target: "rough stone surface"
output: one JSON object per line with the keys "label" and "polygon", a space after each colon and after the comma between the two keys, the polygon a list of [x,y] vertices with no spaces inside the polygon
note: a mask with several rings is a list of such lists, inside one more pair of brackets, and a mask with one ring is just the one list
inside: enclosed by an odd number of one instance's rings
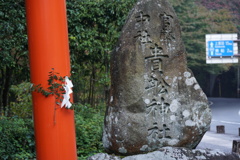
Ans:
{"label": "rough stone surface", "polygon": [[221,152],[217,150],[203,150],[199,149],[193,150],[182,148],[178,148],[166,147],[159,150],[160,151],[155,151],[150,153],[131,156],[130,156],[123,158],[122,159],[116,156],[109,156],[108,154],[100,153],[88,158],[88,160],[103,160],[102,157],[106,157],[105,158],[104,160],[240,160],[240,156],[236,154],[228,154]]}
{"label": "rough stone surface", "polygon": [[169,146],[195,148],[202,138],[205,132],[208,130],[211,119],[211,115],[206,95],[203,92],[196,80],[192,72],[187,68],[185,50],[181,37],[180,28],[178,20],[173,9],[166,0],[139,0],[129,15],[127,22],[123,28],[122,33],[116,48],[111,57],[111,83],[110,96],[105,118],[103,141],[104,147],[107,152],[124,155],[130,155],[153,151],[165,146]]}
{"label": "rough stone surface", "polygon": [[100,153],[95,155],[94,155],[88,158],[87,160],[120,160],[122,159],[116,156],[112,156],[105,153]]}

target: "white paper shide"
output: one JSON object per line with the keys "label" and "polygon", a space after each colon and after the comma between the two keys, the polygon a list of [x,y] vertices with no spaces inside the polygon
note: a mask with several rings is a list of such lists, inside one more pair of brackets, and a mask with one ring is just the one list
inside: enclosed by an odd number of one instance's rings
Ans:
{"label": "white paper shide", "polygon": [[65,94],[63,96],[63,100],[61,104],[61,108],[65,106],[65,108],[69,108],[73,105],[72,104],[70,101],[70,94],[73,93],[72,89],[73,85],[72,83],[66,75],[65,79],[65,83],[64,86],[63,86],[65,90]]}

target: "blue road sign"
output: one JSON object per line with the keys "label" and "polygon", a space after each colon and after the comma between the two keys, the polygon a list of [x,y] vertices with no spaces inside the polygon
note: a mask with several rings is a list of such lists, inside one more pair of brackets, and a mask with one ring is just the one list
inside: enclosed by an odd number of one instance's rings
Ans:
{"label": "blue road sign", "polygon": [[208,41],[208,56],[211,57],[220,57],[229,56],[233,56],[234,52],[233,51],[233,46],[234,42],[231,40],[223,40],[219,41]]}

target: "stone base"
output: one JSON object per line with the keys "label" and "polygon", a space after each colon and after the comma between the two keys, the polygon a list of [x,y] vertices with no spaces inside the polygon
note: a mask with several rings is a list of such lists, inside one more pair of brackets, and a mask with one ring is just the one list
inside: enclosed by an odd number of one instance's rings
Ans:
{"label": "stone base", "polygon": [[165,147],[157,151],[151,152],[146,154],[142,154],[130,156],[124,157],[126,158],[121,158],[117,156],[111,155],[109,155],[105,153],[100,153],[90,157],[86,160],[202,160],[206,159],[213,160],[240,160],[240,155],[234,153],[230,154],[224,153],[220,151],[216,150],[211,150],[207,149],[203,150],[204,149],[198,149],[192,150],[184,148]]}

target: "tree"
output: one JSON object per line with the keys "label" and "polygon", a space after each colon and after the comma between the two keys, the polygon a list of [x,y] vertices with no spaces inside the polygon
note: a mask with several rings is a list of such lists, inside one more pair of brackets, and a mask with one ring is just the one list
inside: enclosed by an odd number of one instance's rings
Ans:
{"label": "tree", "polygon": [[201,4],[204,6],[209,10],[217,11],[218,10],[226,10],[230,13],[231,17],[229,17],[229,20],[233,22],[237,28],[238,29],[238,33],[240,33],[240,9],[239,11],[240,5],[239,0],[230,0],[232,1],[224,0],[201,0],[197,2]]}
{"label": "tree", "polygon": [[24,80],[29,80],[29,76],[27,48],[26,20],[25,15],[25,7],[24,0],[0,0],[0,28],[1,32],[0,37],[0,57],[1,61],[0,68],[0,114],[6,112],[7,108],[9,104],[9,91],[11,84],[18,83]]}
{"label": "tree", "polygon": [[230,66],[229,64],[215,65],[211,64],[211,65],[206,64],[206,53],[205,44],[206,46],[205,39],[205,34],[218,33],[231,33],[237,31],[236,27],[231,20],[231,16],[228,11],[224,10],[209,10],[203,6],[195,0],[170,0],[173,6],[180,21],[182,29],[182,38],[184,42],[186,48],[188,63],[189,68],[192,70],[195,76],[205,92],[205,93],[210,94],[211,82],[209,82],[211,75],[216,75],[223,72],[228,70]]}
{"label": "tree", "polygon": [[75,101],[79,101],[82,103],[88,103],[93,106],[97,103],[96,100],[106,100],[108,87],[110,82],[109,77],[109,55],[115,45],[126,17],[129,11],[133,5],[136,0],[105,0],[93,1],[89,0],[83,1],[72,0],[67,2],[70,45],[72,65],[73,74],[72,75],[75,86],[74,88],[75,94]]}

